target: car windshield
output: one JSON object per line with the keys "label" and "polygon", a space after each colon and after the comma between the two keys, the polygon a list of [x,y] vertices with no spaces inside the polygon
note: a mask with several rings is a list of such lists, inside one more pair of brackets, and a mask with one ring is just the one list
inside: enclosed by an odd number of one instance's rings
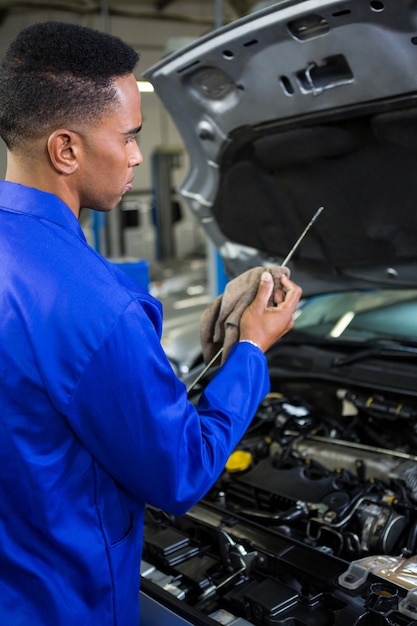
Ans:
{"label": "car windshield", "polygon": [[306,299],[300,306],[296,315],[295,328],[313,336],[334,338],[370,340],[375,338],[417,341],[417,290],[407,289],[401,290],[395,289],[376,289],[372,290],[358,290],[320,295]]}

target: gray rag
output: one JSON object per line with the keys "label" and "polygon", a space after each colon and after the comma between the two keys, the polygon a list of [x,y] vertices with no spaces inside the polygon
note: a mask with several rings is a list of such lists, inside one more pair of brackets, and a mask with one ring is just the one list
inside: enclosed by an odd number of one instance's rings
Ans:
{"label": "gray rag", "polygon": [[[270,272],[274,280],[274,291],[280,287],[280,277],[284,274],[290,277],[290,271],[287,267],[277,266],[273,267],[255,267],[245,272],[228,282],[223,293],[217,297],[209,307],[202,314],[200,325],[200,336],[204,360],[207,365],[223,346],[221,363],[225,361],[232,345],[239,340],[239,324],[242,313],[251,303],[256,295],[261,275],[265,271]],[[274,305],[273,298],[270,305]]]}

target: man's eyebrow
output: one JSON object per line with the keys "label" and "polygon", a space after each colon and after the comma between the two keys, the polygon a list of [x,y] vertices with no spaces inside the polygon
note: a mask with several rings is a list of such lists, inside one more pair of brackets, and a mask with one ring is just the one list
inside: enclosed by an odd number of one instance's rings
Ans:
{"label": "man's eyebrow", "polygon": [[142,125],[139,126],[133,129],[127,130],[129,131],[122,132],[122,135],[134,135],[138,133],[139,133],[142,128]]}

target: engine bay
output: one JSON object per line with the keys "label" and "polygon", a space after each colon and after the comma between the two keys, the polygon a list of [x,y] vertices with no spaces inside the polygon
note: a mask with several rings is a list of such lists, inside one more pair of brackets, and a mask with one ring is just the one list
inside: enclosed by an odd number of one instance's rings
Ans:
{"label": "engine bay", "polygon": [[361,387],[344,388],[339,382],[318,380],[305,382],[287,379],[261,403],[250,427],[231,456],[219,479],[203,500],[184,517],[173,516],[151,508],[147,510],[142,568],[142,588],[191,624],[209,624],[305,626],[417,625],[417,404],[412,395],[405,400],[390,391],[371,394]]}

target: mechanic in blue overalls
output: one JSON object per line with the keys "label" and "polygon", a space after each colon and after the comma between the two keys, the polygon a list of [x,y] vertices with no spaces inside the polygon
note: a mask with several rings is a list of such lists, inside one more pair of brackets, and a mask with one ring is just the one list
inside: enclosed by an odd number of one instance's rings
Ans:
{"label": "mechanic in blue overalls", "polygon": [[136,51],[113,36],[76,25],[46,22],[25,28],[10,46],[0,70],[0,133],[8,148],[7,180],[0,182],[0,322],[0,623],[9,626],[134,626],[139,623],[138,591],[145,503],[182,515],[202,497],[216,480],[270,386],[265,351],[293,326],[292,316],[302,290],[285,276],[275,295],[276,307],[267,304],[273,290],[272,277],[266,272],[262,275],[256,297],[240,318],[240,340],[203,394],[197,408],[189,401],[184,384],[175,376],[160,344],[162,317],[159,303],[88,245],[77,219],[83,206],[102,212],[111,211],[132,186],[133,170],[143,159],[135,138],[142,125],[139,93],[133,71],[138,59]]}

